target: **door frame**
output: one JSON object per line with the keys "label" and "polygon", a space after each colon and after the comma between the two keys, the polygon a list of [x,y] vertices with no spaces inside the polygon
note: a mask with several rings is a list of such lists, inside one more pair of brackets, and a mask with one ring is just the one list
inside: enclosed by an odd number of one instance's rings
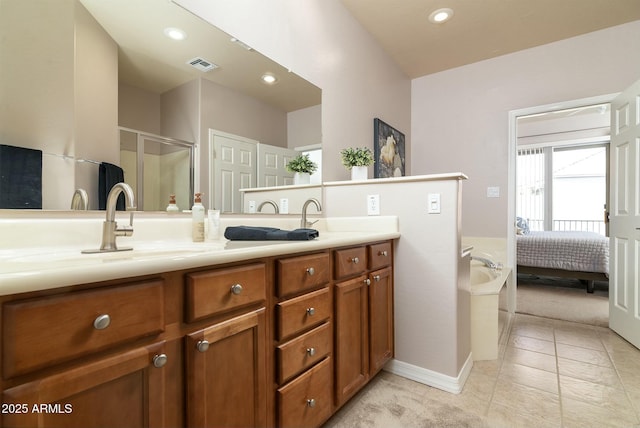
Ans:
{"label": "door frame", "polygon": [[[508,174],[507,229],[506,233],[507,237],[507,266],[512,266],[512,273],[507,282],[507,309],[509,313],[515,313],[517,304],[517,275],[516,252],[516,234],[515,230],[516,214],[516,175],[517,153],[517,121],[518,117],[587,106],[595,104],[611,103],[620,93],[609,94],[531,107],[509,111],[508,126]],[[607,206],[610,206],[610,201],[607,201]]]}

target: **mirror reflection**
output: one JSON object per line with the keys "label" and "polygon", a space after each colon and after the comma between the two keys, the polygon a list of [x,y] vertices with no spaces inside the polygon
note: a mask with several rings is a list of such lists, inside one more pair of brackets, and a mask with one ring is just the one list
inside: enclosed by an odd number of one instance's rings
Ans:
{"label": "mirror reflection", "polygon": [[[144,210],[164,210],[172,193],[181,209],[190,209],[194,191],[204,192],[204,204],[213,209],[217,197],[229,198],[216,194],[219,184],[211,168],[219,154],[215,152],[210,130],[216,130],[256,142],[261,145],[291,150],[302,147],[320,147],[321,90],[171,2],[154,0],[59,0],[55,2],[25,2],[21,0],[2,0],[0,15],[0,144],[35,150],[42,152],[42,209],[68,209],[76,189],[86,189],[89,209],[98,209],[98,167],[103,162],[117,165],[123,169],[127,181],[137,189],[139,204]],[[181,28],[187,36],[182,40],[172,40],[164,34],[167,28]],[[260,176],[259,160],[253,158],[255,185],[272,182]],[[264,74],[275,76],[275,84],[267,85],[259,79]],[[237,207],[224,212],[238,212]]]}

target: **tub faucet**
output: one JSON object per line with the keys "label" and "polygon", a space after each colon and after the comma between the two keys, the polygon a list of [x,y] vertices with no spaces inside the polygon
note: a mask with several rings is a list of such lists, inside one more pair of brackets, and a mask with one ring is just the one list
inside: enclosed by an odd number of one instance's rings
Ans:
{"label": "tub faucet", "polygon": [[302,216],[300,226],[302,228],[308,228],[318,221],[318,220],[311,222],[307,221],[307,211],[308,207],[312,202],[316,207],[316,209],[319,213],[322,209],[321,204],[316,198],[310,198],[303,204],[302,211]]}
{"label": "tub faucet", "polygon": [[498,270],[502,269],[502,265],[500,263],[496,263],[486,258],[474,256],[471,256],[471,260],[476,260],[482,263],[487,267],[493,270]]}
{"label": "tub faucet", "polygon": [[[133,216],[136,208],[135,203],[134,193],[132,189],[128,184],[121,182],[113,186],[108,195],[106,206],[106,219],[103,224],[102,242],[100,248],[96,250],[83,250],[82,253],[92,253],[111,252],[131,250],[133,248],[118,248],[116,244],[116,236],[131,236],[133,233]],[[118,228],[115,218],[116,205],[120,193],[124,193],[127,207],[126,208],[130,213],[130,218],[129,225],[121,228]]]}
{"label": "tub faucet", "polygon": [[266,200],[261,203],[260,204],[257,209],[258,212],[262,212],[261,211],[264,205],[268,205],[266,204],[273,206],[274,209],[276,214],[280,213],[279,212],[279,209],[277,204],[275,201],[271,200]]}
{"label": "tub faucet", "polygon": [[71,210],[88,210],[88,196],[86,191],[81,188],[77,188],[72,196],[71,205]]}

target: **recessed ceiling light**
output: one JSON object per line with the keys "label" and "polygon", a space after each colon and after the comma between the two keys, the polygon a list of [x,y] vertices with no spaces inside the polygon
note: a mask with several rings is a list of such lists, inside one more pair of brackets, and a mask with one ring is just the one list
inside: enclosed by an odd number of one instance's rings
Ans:
{"label": "recessed ceiling light", "polygon": [[263,75],[262,76],[261,78],[264,83],[272,85],[273,84],[277,83],[277,79],[274,75],[267,73]]}
{"label": "recessed ceiling light", "polygon": [[168,37],[175,40],[183,40],[187,37],[186,33],[182,30],[177,28],[171,27],[169,27],[164,29],[164,34]]}
{"label": "recessed ceiling light", "polygon": [[439,23],[437,24],[443,23],[449,20],[453,17],[453,10],[449,8],[441,8],[432,12],[429,16],[429,20],[433,23]]}

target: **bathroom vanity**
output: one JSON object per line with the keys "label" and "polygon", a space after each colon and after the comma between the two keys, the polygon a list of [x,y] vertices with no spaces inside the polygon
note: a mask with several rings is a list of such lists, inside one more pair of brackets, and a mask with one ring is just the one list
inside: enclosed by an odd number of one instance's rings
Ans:
{"label": "bathroom vanity", "polygon": [[[400,234],[378,228],[378,232],[322,232],[318,240],[301,242],[234,242],[204,243],[205,251],[149,252],[122,254],[120,258],[108,255],[94,265],[67,266],[68,273],[76,271],[79,282],[43,267],[41,271],[2,274],[1,295],[2,369],[2,426],[46,427],[51,426],[191,426],[319,426],[362,387],[393,357],[393,241]],[[98,279],[103,269],[120,272],[117,278]],[[25,292],[14,292],[21,280],[25,285]]]}

